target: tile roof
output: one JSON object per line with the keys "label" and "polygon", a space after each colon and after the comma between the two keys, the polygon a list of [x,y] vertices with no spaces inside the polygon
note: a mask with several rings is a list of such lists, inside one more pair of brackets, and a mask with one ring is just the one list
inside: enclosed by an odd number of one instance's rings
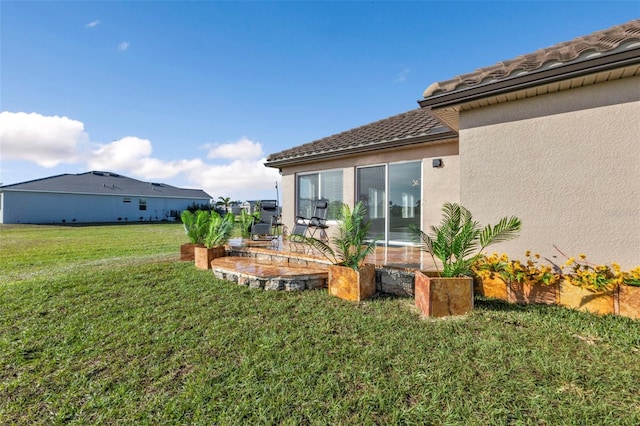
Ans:
{"label": "tile roof", "polygon": [[619,25],[546,48],[491,66],[479,69],[471,73],[461,75],[449,80],[433,83],[423,93],[424,98],[462,90],[483,85],[548,69],[559,66],[578,62],[615,53],[624,49],[637,49],[640,56],[640,19]]}
{"label": "tile roof", "polygon": [[134,196],[157,197],[208,200],[212,197],[202,190],[196,189],[184,189],[161,183],[153,183],[141,181],[114,173],[98,171],[92,171],[79,174],[64,174],[0,187],[0,191],[14,191],[47,192],[75,194]]}
{"label": "tile roof", "polygon": [[415,138],[426,138],[441,139],[446,136],[456,136],[425,110],[419,108],[330,136],[285,150],[268,156],[266,165],[276,167],[279,162],[287,161],[308,160],[322,157],[344,155],[383,147],[387,145],[394,146],[416,143]]}

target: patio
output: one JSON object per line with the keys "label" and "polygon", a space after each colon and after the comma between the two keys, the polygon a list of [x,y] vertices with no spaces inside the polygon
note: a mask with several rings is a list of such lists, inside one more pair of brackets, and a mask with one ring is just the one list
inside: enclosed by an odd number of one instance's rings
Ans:
{"label": "patio", "polygon": [[[292,244],[288,241],[280,238],[268,241],[254,241],[246,239],[230,239],[227,257],[215,259],[212,263],[213,272],[216,277],[254,288],[260,288],[268,290],[300,290],[326,287],[329,261],[323,256],[309,247],[298,244]],[[379,246],[373,254],[367,257],[366,262],[376,266],[376,282],[378,292],[404,296],[413,296],[413,274],[416,269],[433,269],[433,263],[430,257],[414,246]]]}

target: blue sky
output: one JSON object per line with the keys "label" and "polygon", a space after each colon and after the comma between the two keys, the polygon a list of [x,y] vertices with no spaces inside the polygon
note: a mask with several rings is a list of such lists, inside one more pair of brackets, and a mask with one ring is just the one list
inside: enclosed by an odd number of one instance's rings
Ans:
{"label": "blue sky", "polygon": [[106,170],[141,179],[206,190],[213,197],[228,196],[234,199],[273,198],[278,172],[261,165],[269,154],[416,108],[425,87],[439,81],[640,17],[640,2],[167,2],[126,2],[48,2],[0,1],[0,182],[8,184],[64,173]]}

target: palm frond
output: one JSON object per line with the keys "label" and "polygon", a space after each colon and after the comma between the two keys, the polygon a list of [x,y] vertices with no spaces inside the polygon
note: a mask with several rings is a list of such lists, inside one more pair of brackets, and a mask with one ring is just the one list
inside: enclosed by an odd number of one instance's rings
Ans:
{"label": "palm frond", "polygon": [[307,244],[318,251],[333,263],[350,267],[357,270],[362,264],[367,256],[375,251],[376,241],[370,241],[369,233],[370,222],[367,218],[367,211],[364,205],[359,201],[351,210],[348,205],[343,204],[340,210],[338,220],[339,218],[340,224],[336,230],[337,234],[331,239],[330,243],[318,239],[297,235],[291,235],[290,240],[294,242],[298,242]]}
{"label": "palm frond", "polygon": [[445,203],[442,208],[442,219],[440,224],[431,226],[431,233],[427,234],[417,228],[412,228],[412,232],[417,236],[420,242],[420,248],[430,254],[435,261],[435,257],[443,263],[443,276],[456,276],[469,274],[474,260],[478,257],[483,249],[490,244],[500,242],[507,241],[516,237],[520,229],[520,221],[515,217],[501,219],[495,226],[488,225],[483,228],[473,217],[470,211],[461,205],[454,203]]}
{"label": "palm frond", "polygon": [[[430,255],[435,266],[439,274],[438,266],[436,262],[436,258],[434,246],[434,241],[430,236],[414,225],[410,225],[410,230],[414,235],[418,241],[419,248]],[[437,232],[434,234],[437,235]]]}
{"label": "palm frond", "polygon": [[323,241],[315,238],[307,237],[300,235],[291,235],[291,239],[295,242],[299,242],[307,244],[318,251],[327,258],[330,262],[335,263],[340,263],[336,257],[336,253],[330,245]]}
{"label": "palm frond", "polygon": [[521,222],[515,215],[510,217],[503,217],[495,226],[488,225],[481,231],[479,239],[482,250],[488,246],[494,244],[509,241],[517,237],[521,228]]}

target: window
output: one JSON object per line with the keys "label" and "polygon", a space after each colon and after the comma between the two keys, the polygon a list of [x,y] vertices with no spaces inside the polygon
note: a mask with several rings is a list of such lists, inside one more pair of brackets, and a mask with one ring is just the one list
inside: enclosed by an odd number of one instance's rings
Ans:
{"label": "window", "polygon": [[123,203],[131,203],[131,198],[128,197],[124,197],[123,199]]}
{"label": "window", "polygon": [[304,174],[297,175],[297,216],[309,217],[313,214],[314,204],[316,200],[323,199],[328,200],[329,204],[327,212],[327,220],[333,220],[337,219],[343,200],[343,174],[341,170],[335,170]]}
{"label": "window", "polygon": [[142,211],[146,211],[147,209],[147,204],[146,199],[140,199],[139,202],[139,210]]}

